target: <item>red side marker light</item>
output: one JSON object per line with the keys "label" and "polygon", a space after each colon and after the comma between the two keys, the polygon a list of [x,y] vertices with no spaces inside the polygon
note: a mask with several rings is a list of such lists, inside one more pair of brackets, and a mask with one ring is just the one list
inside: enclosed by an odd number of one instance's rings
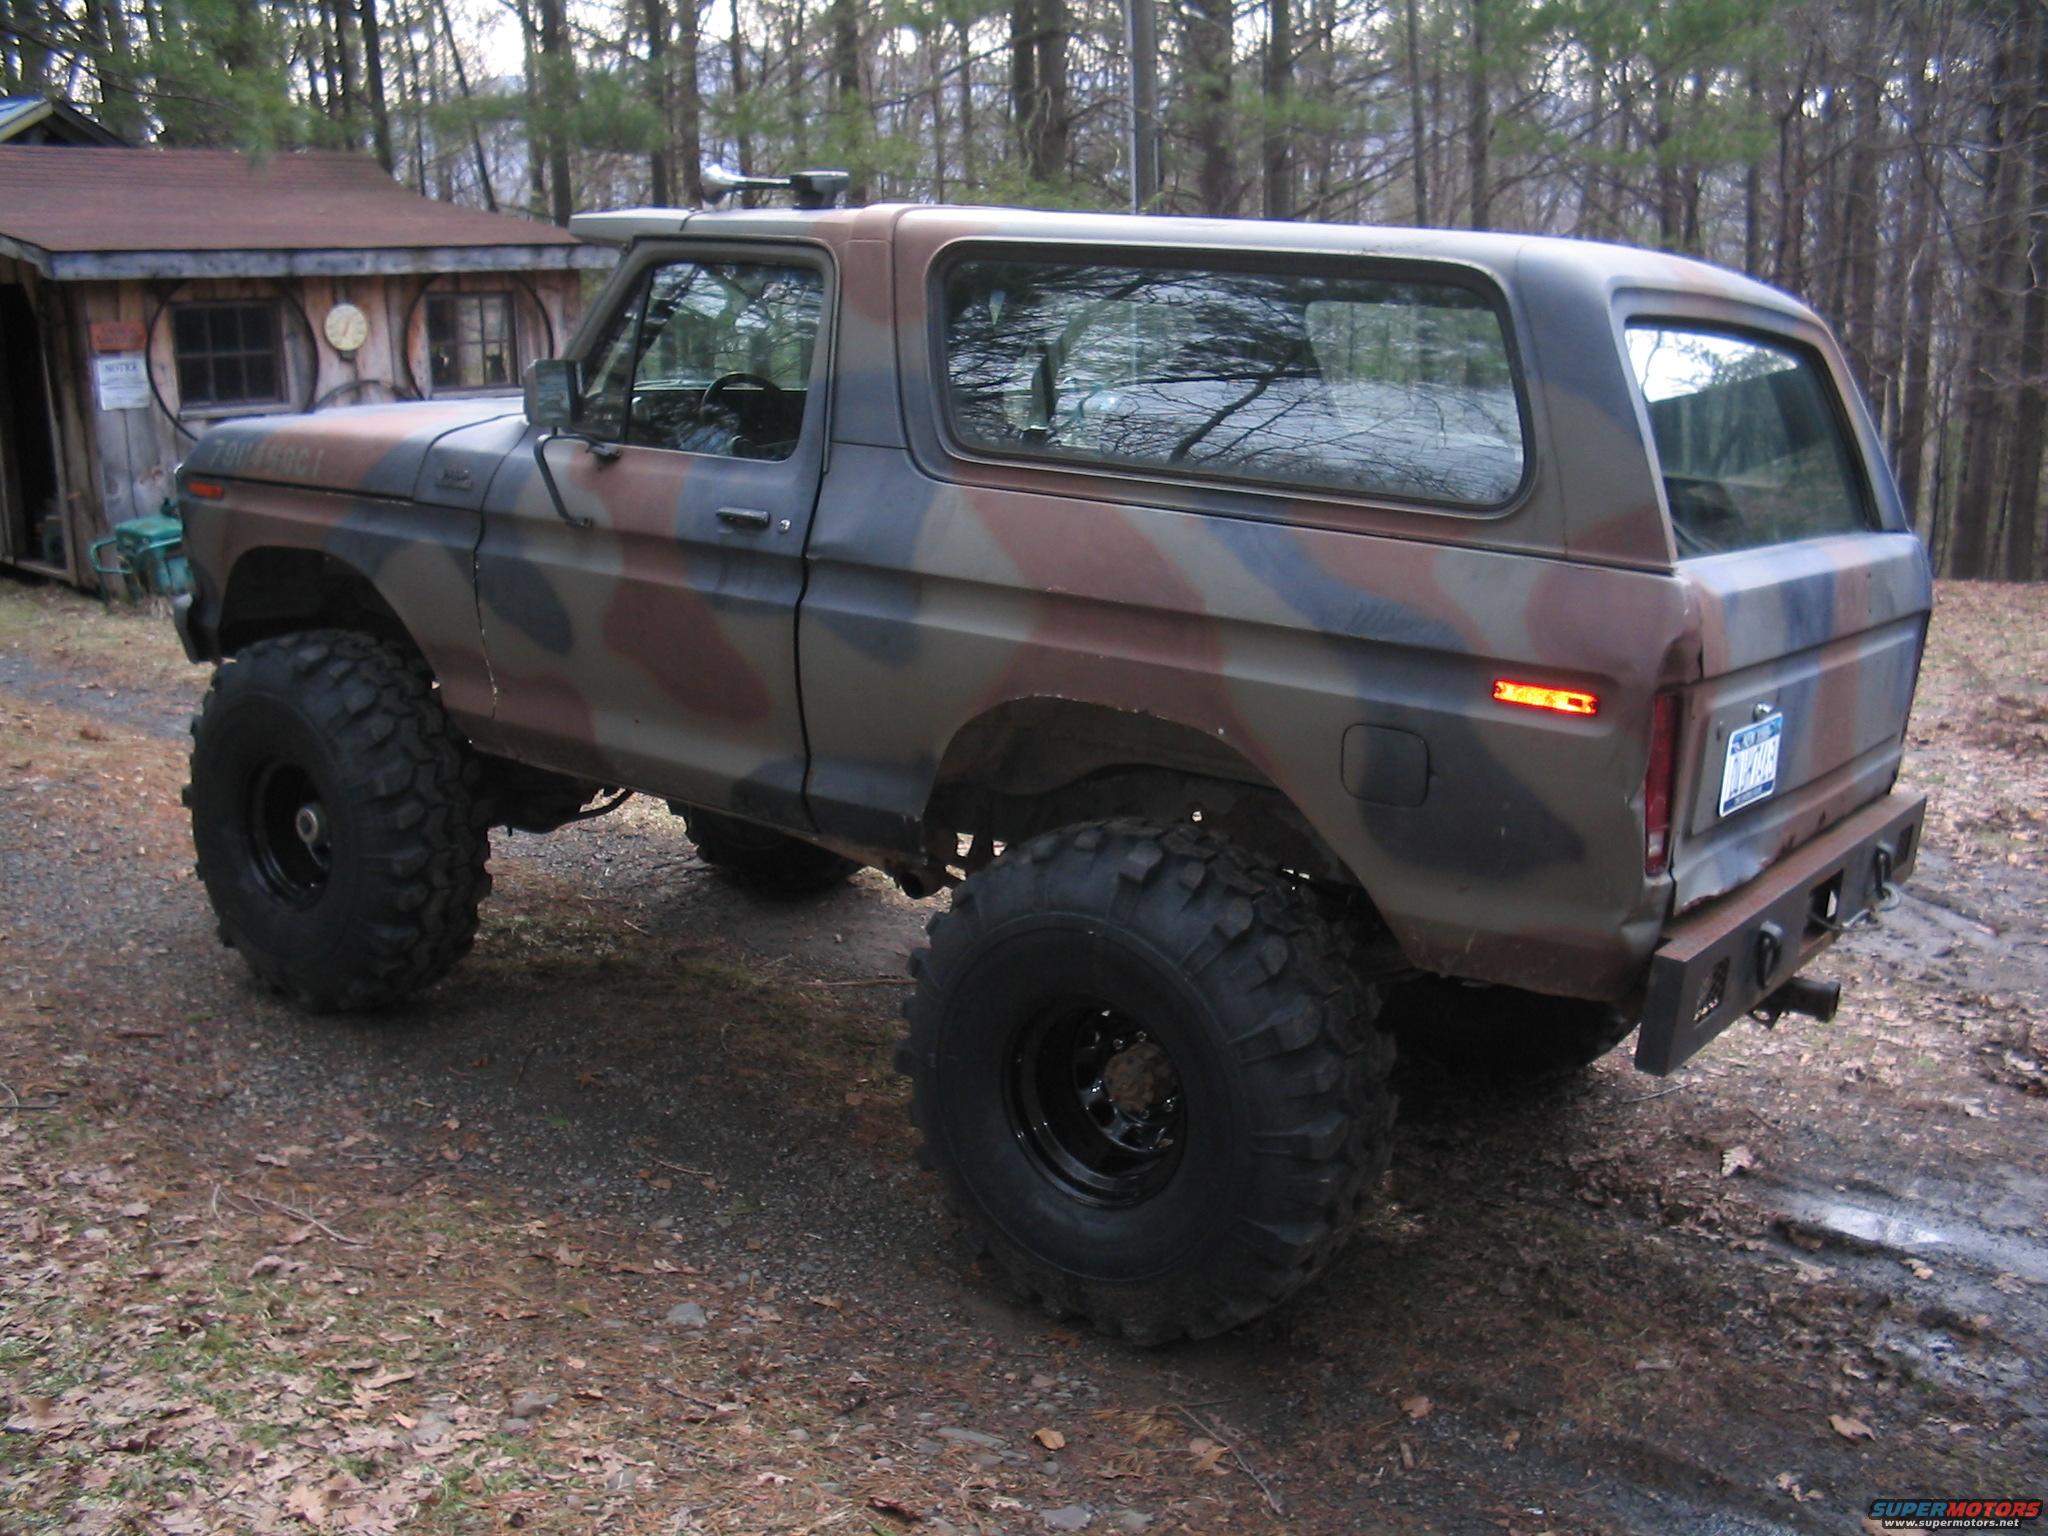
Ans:
{"label": "red side marker light", "polygon": [[185,482],[184,489],[186,494],[202,499],[218,500],[225,496],[225,487],[222,483],[206,480],[191,479]]}
{"label": "red side marker light", "polygon": [[1587,692],[1506,679],[1496,679],[1493,684],[1492,697],[1496,702],[1578,716],[1589,717],[1598,714],[1598,697]]}

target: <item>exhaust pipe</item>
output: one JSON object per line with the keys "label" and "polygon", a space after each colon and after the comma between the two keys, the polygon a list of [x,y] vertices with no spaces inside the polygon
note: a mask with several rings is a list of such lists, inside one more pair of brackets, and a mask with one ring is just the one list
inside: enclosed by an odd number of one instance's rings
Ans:
{"label": "exhaust pipe", "polygon": [[1752,1011],[1769,1025],[1788,1012],[1811,1017],[1822,1023],[1831,1022],[1839,1006],[1841,987],[1838,982],[1815,980],[1795,975],[1764,998]]}

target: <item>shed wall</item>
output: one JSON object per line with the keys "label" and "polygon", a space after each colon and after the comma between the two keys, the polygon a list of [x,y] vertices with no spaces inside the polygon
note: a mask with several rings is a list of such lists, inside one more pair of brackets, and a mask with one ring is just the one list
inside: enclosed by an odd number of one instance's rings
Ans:
{"label": "shed wall", "polygon": [[[72,578],[90,586],[83,549],[119,521],[155,513],[170,493],[172,472],[194,441],[218,421],[243,416],[426,397],[434,393],[428,366],[426,293],[499,292],[512,294],[518,368],[559,351],[580,317],[583,278],[576,270],[418,276],[399,274],[275,279],[196,276],[176,283],[125,279],[42,284],[47,336],[75,470],[66,518]],[[198,408],[181,401],[170,307],[178,303],[221,299],[280,299],[285,402],[276,406]],[[95,385],[94,325],[121,321],[143,333],[152,395],[146,406],[102,410]],[[328,342],[321,327],[331,307],[352,302],[368,317],[369,334],[358,352],[340,355]]]}

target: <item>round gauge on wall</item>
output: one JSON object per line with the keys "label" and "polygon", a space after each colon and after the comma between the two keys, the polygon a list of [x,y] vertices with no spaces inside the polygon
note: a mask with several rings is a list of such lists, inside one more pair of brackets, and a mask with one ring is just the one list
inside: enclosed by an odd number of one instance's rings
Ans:
{"label": "round gauge on wall", "polygon": [[362,309],[352,303],[342,302],[331,307],[324,318],[323,331],[331,346],[339,353],[352,353],[360,349],[367,339],[369,331],[368,317]]}

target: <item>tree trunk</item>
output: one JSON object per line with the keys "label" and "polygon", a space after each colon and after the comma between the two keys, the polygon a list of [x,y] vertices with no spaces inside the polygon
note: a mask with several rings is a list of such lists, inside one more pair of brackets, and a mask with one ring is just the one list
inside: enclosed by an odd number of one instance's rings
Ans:
{"label": "tree trunk", "polygon": [[[673,126],[668,54],[671,23],[666,0],[644,0],[643,9],[647,48],[646,69],[649,99],[657,118],[657,138],[648,155],[651,199],[655,206],[669,206],[673,200]],[[694,5],[694,0],[685,0],[686,4]]]}
{"label": "tree trunk", "polygon": [[[730,0],[730,26],[728,48],[731,99],[736,102],[745,100],[750,87],[746,41],[741,21],[740,0]],[[753,163],[753,143],[746,116],[742,114],[737,117],[734,145],[741,172],[754,173],[757,169]],[[743,192],[738,195],[741,207],[750,205],[751,194]]]}
{"label": "tree trunk", "polygon": [[833,0],[827,17],[831,41],[832,116],[837,126],[839,143],[848,158],[852,181],[847,192],[850,206],[861,206],[869,200],[869,188],[866,145],[870,135],[861,75],[860,18],[857,0]]}
{"label": "tree trunk", "polygon": [[1430,224],[1426,116],[1419,36],[1418,0],[1405,0],[1405,18],[1406,63],[1408,75],[1411,141],[1410,146],[1414,208],[1413,219],[1416,226],[1425,228]]}
{"label": "tree trunk", "polygon": [[1966,580],[1990,576],[1994,529],[2005,484],[2000,472],[2007,439],[2012,322],[2013,246],[2024,239],[2024,222],[2018,217],[2019,159],[2010,146],[2024,119],[2015,77],[2020,67],[2017,38],[2010,36],[1999,46],[1985,138],[1985,214],[1975,273],[1970,276],[1971,304],[1962,381],[1963,442],[1948,573]]}
{"label": "tree trunk", "polygon": [[684,207],[702,206],[702,100],[698,75],[700,54],[699,13],[695,0],[685,0],[676,14],[669,36],[673,56],[668,72],[671,94],[671,180]]}
{"label": "tree trunk", "polygon": [[1467,169],[1469,182],[1471,227],[1476,230],[1491,228],[1492,194],[1490,175],[1490,153],[1493,130],[1490,70],[1487,52],[1489,45],[1490,0],[1469,0],[1469,53],[1467,83]]}
{"label": "tree trunk", "polygon": [[954,22],[960,59],[957,94],[961,149],[960,179],[965,193],[970,194],[979,183],[976,160],[977,132],[974,105],[973,50],[970,24],[963,18]]}
{"label": "tree trunk", "polygon": [[1071,24],[1065,0],[1038,0],[1037,77],[1041,106],[1032,175],[1035,181],[1064,181],[1068,168],[1071,121],[1068,56],[1068,35]]}
{"label": "tree trunk", "polygon": [[374,152],[379,163],[387,173],[393,172],[395,166],[386,97],[380,30],[375,0],[359,0],[359,16],[362,35],[365,85],[370,114]]}
{"label": "tree trunk", "polygon": [[1031,162],[1034,127],[1038,97],[1035,38],[1036,12],[1035,0],[1012,0],[1009,11],[1010,88],[1009,93],[1011,124],[1017,159],[1028,167]]}
{"label": "tree trunk", "polygon": [[1200,213],[1224,217],[1236,212],[1236,173],[1231,132],[1233,3],[1229,0],[1186,0],[1184,19],[1184,54],[1189,78],[1185,86],[1191,102],[1192,135],[1197,155],[1197,196]]}
{"label": "tree trunk", "polygon": [[1878,15],[1876,0],[1861,0],[1858,17],[1859,45],[1855,53],[1856,78],[1851,93],[1851,140],[1844,208],[1845,283],[1840,313],[1847,355],[1854,373],[1867,393],[1875,393],[1879,381],[1875,370],[1878,238],[1881,214],[1875,193],[1883,124],[1879,64],[1875,58]]}
{"label": "tree trunk", "polygon": [[547,158],[550,216],[553,223],[566,228],[574,208],[574,188],[572,179],[568,120],[570,103],[575,99],[575,65],[569,37],[565,0],[538,0],[540,23],[541,106]]}
{"label": "tree trunk", "polygon": [[2038,573],[2040,493],[2044,431],[2048,431],[2048,102],[2039,84],[2048,78],[2048,25],[2037,10],[2029,14],[2028,27],[2033,34],[2032,99],[2024,121],[2024,132],[2031,145],[2032,190],[2022,235],[2028,242],[2017,364],[2018,382],[2011,472],[2006,498],[2005,578],[2018,582],[2032,582]]}
{"label": "tree trunk", "polygon": [[1265,129],[1263,161],[1264,185],[1264,216],[1269,219],[1292,219],[1296,211],[1292,110],[1294,51],[1291,0],[1267,0],[1268,28],[1263,66]]}
{"label": "tree trunk", "polygon": [[474,165],[487,209],[493,213],[499,210],[491,175],[489,161],[484,148],[478,123],[473,111],[473,97],[464,62],[453,31],[447,0],[434,0],[450,54],[459,92],[465,105]]}

